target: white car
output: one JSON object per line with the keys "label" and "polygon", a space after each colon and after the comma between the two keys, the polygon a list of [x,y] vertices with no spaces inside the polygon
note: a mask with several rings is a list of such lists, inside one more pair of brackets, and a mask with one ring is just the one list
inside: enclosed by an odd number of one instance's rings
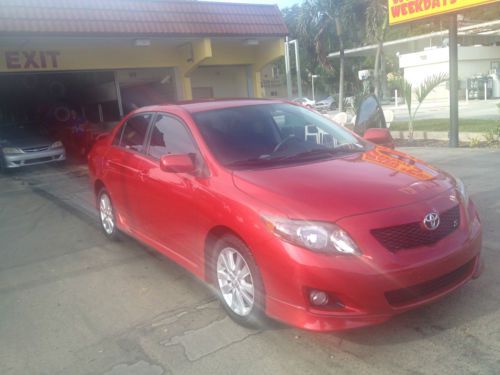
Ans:
{"label": "white car", "polygon": [[317,102],[314,106],[314,108],[318,111],[323,113],[331,110],[335,109],[335,100],[332,96],[328,96],[328,97],[322,100]]}
{"label": "white car", "polygon": [[302,97],[300,98],[296,98],[292,100],[292,101],[300,104],[304,106],[309,108],[313,108],[315,104],[315,101],[310,99],[306,97]]}

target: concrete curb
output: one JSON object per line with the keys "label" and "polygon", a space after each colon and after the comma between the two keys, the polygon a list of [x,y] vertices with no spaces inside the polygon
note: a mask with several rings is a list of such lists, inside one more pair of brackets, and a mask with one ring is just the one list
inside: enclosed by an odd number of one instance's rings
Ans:
{"label": "concrete curb", "polygon": [[[448,132],[440,132],[434,131],[430,132],[426,131],[414,131],[414,140],[449,140]],[[479,138],[484,141],[483,137],[483,133],[471,132],[460,132],[459,136],[459,140],[463,142],[468,142],[472,139]],[[391,131],[391,134],[394,139],[408,139],[409,131]]]}

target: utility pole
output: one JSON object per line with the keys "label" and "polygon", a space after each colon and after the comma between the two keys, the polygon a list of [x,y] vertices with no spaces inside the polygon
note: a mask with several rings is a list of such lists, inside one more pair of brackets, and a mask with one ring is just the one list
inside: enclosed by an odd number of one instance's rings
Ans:
{"label": "utility pole", "polygon": [[297,81],[297,87],[298,85],[297,91],[298,97],[302,97],[301,73],[300,66],[300,62],[298,41],[296,39],[289,41],[287,36],[285,42],[285,66],[286,72],[287,92],[288,98],[291,98],[292,94],[291,66],[290,65],[290,45],[293,44],[295,48],[296,75]]}
{"label": "utility pole", "polygon": [[295,52],[296,70],[296,74],[298,90],[298,97],[301,98],[302,96],[301,72],[300,65],[299,48],[298,41],[297,39],[296,39],[289,42],[291,44],[293,43],[295,47]]}
{"label": "utility pole", "polygon": [[319,77],[317,76],[319,75],[313,75],[311,76],[312,82],[312,99],[314,103],[315,101],[315,91],[314,82],[315,78]]}
{"label": "utility pole", "polygon": [[292,85],[291,80],[290,63],[289,48],[289,44],[288,37],[286,37],[285,42],[285,67],[286,75],[287,95],[288,99],[291,99],[292,95]]}
{"label": "utility pole", "polygon": [[450,119],[449,142],[449,147],[459,147],[459,121],[458,82],[458,55],[457,20],[457,15],[453,13],[450,17],[449,34],[449,78],[450,100]]}

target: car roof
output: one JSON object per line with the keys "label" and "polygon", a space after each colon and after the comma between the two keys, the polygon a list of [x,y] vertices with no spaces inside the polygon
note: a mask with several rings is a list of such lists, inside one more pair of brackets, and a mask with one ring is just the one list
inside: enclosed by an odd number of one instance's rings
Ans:
{"label": "car roof", "polygon": [[194,113],[220,109],[229,108],[267,104],[278,104],[289,103],[288,101],[276,99],[217,99],[213,100],[182,101],[170,104],[158,105],[139,108],[139,112],[148,111],[167,111],[170,109],[183,109],[190,113]]}

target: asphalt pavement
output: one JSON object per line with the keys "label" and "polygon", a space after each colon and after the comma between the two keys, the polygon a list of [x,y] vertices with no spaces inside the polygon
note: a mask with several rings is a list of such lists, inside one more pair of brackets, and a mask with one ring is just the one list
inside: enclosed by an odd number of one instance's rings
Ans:
{"label": "asphalt pavement", "polygon": [[180,267],[133,240],[125,238],[119,243],[108,242],[99,230],[84,166],[39,167],[0,177],[0,374],[152,374],[493,374],[500,374],[500,150],[412,148],[404,150],[462,177],[479,208],[484,230],[483,254],[487,268],[482,276],[436,303],[399,316],[381,325],[351,331],[321,334],[294,329],[277,323],[259,331],[241,328],[228,319],[208,287]]}

